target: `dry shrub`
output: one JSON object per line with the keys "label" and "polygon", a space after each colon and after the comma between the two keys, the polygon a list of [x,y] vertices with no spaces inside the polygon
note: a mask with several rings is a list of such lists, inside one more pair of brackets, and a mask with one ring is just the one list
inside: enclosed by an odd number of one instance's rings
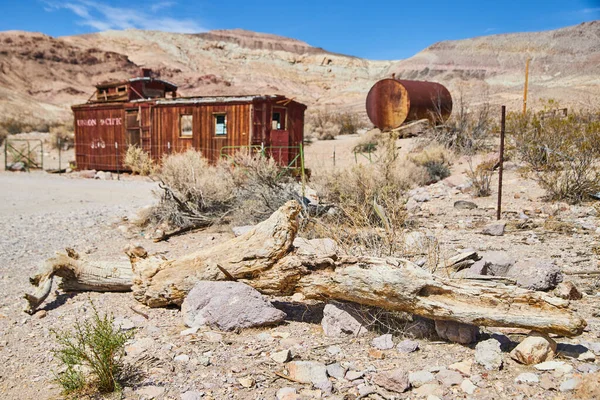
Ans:
{"label": "dry shrub", "polygon": [[492,117],[490,104],[486,103],[478,107],[470,107],[461,93],[454,107],[452,115],[445,124],[431,127],[425,136],[426,140],[432,139],[459,154],[463,154],[472,155],[479,151],[486,149],[492,132],[497,129]]}
{"label": "dry shrub", "polygon": [[410,155],[409,159],[418,166],[425,168],[429,176],[425,184],[429,184],[437,182],[451,175],[450,169],[449,168],[451,164],[452,156],[446,148],[439,144],[431,144],[423,149],[423,150],[417,153]]}
{"label": "dry shrub", "polygon": [[413,164],[398,160],[392,137],[386,145],[386,150],[379,153],[374,163],[363,165],[357,165],[343,169],[316,171],[311,180],[311,185],[317,192],[322,203],[334,205],[331,211],[327,214],[309,221],[304,228],[303,234],[309,237],[331,237],[349,254],[360,255],[366,254],[380,256],[396,254],[402,250],[402,232],[406,219],[406,191],[413,183],[414,169],[419,169]]}
{"label": "dry shrub", "polygon": [[354,153],[370,153],[376,151],[381,144],[385,141],[385,136],[379,129],[374,129],[367,132],[359,138],[359,139],[353,150]]}
{"label": "dry shrub", "polygon": [[469,169],[467,172],[467,176],[471,182],[475,197],[486,197],[491,195],[491,179],[493,174],[495,163],[494,159],[487,160],[482,162],[474,168],[473,167],[471,158],[469,161]]}
{"label": "dry shrub", "polygon": [[[572,203],[578,203],[587,199],[592,194],[600,191],[600,116],[597,112],[593,113],[585,112],[575,112],[566,117],[558,115],[538,114],[529,113],[525,115],[510,114],[508,120],[511,143],[520,160],[525,164],[524,173],[534,178],[546,192],[549,200],[563,200]],[[547,107],[555,107],[556,103],[549,101]]]}
{"label": "dry shrub", "polygon": [[301,191],[290,170],[281,168],[273,158],[241,151],[236,153],[233,158],[233,168],[229,168],[236,190],[235,210],[231,217],[231,221],[236,224],[255,224],[267,218],[287,201],[292,199],[301,200],[297,192]]}
{"label": "dry shrub", "polygon": [[50,143],[53,148],[58,149],[67,150],[74,147],[74,129],[73,125],[67,124],[62,125],[58,125],[50,127],[49,129],[51,136]]}
{"label": "dry shrub", "polygon": [[8,136],[8,131],[4,128],[0,126],[0,145],[1,147],[4,143],[4,142]]}
{"label": "dry shrub", "polygon": [[124,156],[124,163],[126,167],[130,168],[133,174],[138,174],[144,176],[150,175],[154,172],[155,166],[150,154],[139,147],[134,145],[129,146],[125,155]]}
{"label": "dry shrub", "polygon": [[210,165],[207,159],[203,157],[201,153],[193,150],[164,156],[160,170],[157,174],[162,183],[163,191],[157,193],[161,200],[148,214],[145,224],[183,228],[203,224],[209,225],[215,220],[221,217],[230,211],[234,203],[235,189],[233,178],[225,164]]}
{"label": "dry shrub", "polygon": [[212,164],[197,151],[189,150],[185,152],[165,156],[157,177],[161,180],[163,191],[158,194],[160,198],[159,204],[147,212],[143,223],[155,226],[163,224],[168,227],[183,228],[194,226],[206,226],[223,221],[229,221],[238,224],[254,224],[263,220],[269,216],[289,199],[299,199],[294,179],[272,159],[259,154],[251,154],[247,152],[238,152],[232,158]]}
{"label": "dry shrub", "polygon": [[305,136],[311,138],[315,137],[320,140],[331,140],[339,135],[356,134],[358,130],[366,126],[358,114],[346,112],[331,112],[327,110],[317,110],[307,116],[304,132]]}

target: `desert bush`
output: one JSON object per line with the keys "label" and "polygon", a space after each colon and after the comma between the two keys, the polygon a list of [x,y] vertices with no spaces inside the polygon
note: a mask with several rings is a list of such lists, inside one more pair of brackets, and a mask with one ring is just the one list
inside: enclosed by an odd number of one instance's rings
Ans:
{"label": "desert bush", "polygon": [[373,163],[341,169],[315,171],[310,183],[311,187],[315,189],[322,203],[333,205],[332,211],[320,217],[311,219],[303,228],[303,234],[309,237],[328,237],[334,239],[345,252],[355,255],[370,255],[381,256],[398,254],[403,248],[402,235],[406,220],[406,192],[414,183],[415,178],[426,174],[424,169],[404,160],[400,160],[397,155],[394,138],[389,138],[376,155]]}
{"label": "desert bush", "polygon": [[63,150],[67,150],[74,147],[74,127],[70,124],[63,124],[50,127],[49,129],[51,136],[50,143],[52,147],[58,149],[59,147]]}
{"label": "desert bush", "polygon": [[129,146],[125,155],[124,156],[124,161],[125,166],[131,169],[132,173],[144,176],[150,175],[154,172],[155,166],[150,154],[138,146],[132,145]]}
{"label": "desert bush", "polygon": [[431,126],[425,137],[428,140],[432,139],[437,142],[459,154],[464,154],[471,155],[487,148],[489,139],[493,131],[497,130],[491,112],[491,108],[489,104],[485,103],[477,107],[470,107],[461,93],[450,117],[445,124],[436,126]]}
{"label": "desert bush", "polygon": [[452,156],[446,148],[438,144],[431,144],[423,149],[423,150],[417,153],[410,155],[409,159],[418,166],[425,168],[430,178],[424,184],[429,184],[437,182],[448,177],[451,173],[449,168],[451,164]]}
{"label": "desert bush", "polygon": [[[73,331],[53,332],[57,340],[59,347],[53,351],[56,358],[65,367],[65,371],[56,375],[56,380],[67,394],[75,392],[92,387],[101,392],[112,392],[120,389],[119,379],[120,381],[123,366],[122,359],[125,344],[132,336],[133,332],[123,332],[119,327],[115,327],[113,315],[108,314],[100,315],[93,305],[93,316],[91,320],[76,321]],[[87,375],[84,371],[90,369],[92,376]]]}
{"label": "desert bush", "polygon": [[385,139],[385,135],[380,131],[377,128],[366,133],[360,137],[357,143],[353,149],[353,153],[368,153],[376,151],[381,144]]}
{"label": "desert bush", "polygon": [[366,125],[362,120],[358,114],[347,112],[331,112],[327,110],[317,110],[307,116],[304,132],[305,136],[318,138],[320,140],[331,140],[340,135],[353,134],[357,133],[359,129],[364,128]]}
{"label": "desert bush", "polygon": [[8,131],[4,128],[0,126],[0,146],[2,146],[3,145],[5,140],[7,139],[8,135]]}
{"label": "desert bush", "polygon": [[32,130],[31,126],[21,121],[16,120],[11,118],[0,122],[0,127],[8,133],[6,134],[12,135],[21,133],[26,132],[31,132]]}
{"label": "desert bush", "polygon": [[[575,112],[566,117],[555,115],[529,113],[525,115],[509,115],[508,122],[511,144],[520,160],[525,164],[524,173],[534,178],[546,192],[548,200],[563,200],[572,203],[577,203],[586,199],[592,194],[600,191],[600,121],[596,113]],[[548,102],[552,107],[557,105],[553,102]]]}
{"label": "desert bush", "polygon": [[188,150],[187,152],[164,156],[161,168],[156,174],[161,183],[162,191],[157,193],[160,198],[159,204],[150,210],[142,222],[143,225],[159,225],[164,224],[170,227],[183,228],[194,226],[206,226],[222,221],[227,221],[239,224],[254,224],[266,218],[288,200],[293,198],[298,199],[295,180],[271,158],[258,153],[238,152],[232,158],[222,160],[215,164],[211,164],[198,151]]}
{"label": "desert bush", "polygon": [[469,160],[469,170],[467,170],[467,176],[472,185],[473,193],[476,197],[486,197],[491,195],[491,179],[493,175],[494,168],[496,161],[492,159],[482,162],[474,168],[473,167],[471,158]]}

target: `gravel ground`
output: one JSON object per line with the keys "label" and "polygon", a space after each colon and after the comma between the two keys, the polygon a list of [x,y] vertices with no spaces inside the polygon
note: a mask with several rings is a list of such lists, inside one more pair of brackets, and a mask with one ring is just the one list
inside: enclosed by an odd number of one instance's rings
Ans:
{"label": "gravel ground", "polygon": [[[274,351],[291,349],[295,360],[311,360],[327,364],[337,362],[365,377],[351,381],[344,379],[333,379],[334,399],[356,398],[373,387],[373,373],[394,369],[440,371],[457,362],[473,360],[476,347],[418,339],[420,351],[404,355],[394,349],[377,352],[370,346],[375,332],[359,338],[331,338],[324,335],[320,325],[322,305],[305,306],[282,301],[276,305],[288,312],[289,321],[275,328],[228,333],[203,330],[195,334],[180,335],[186,328],[177,309],[147,309],[135,301],[129,293],[52,293],[40,312],[31,317],[24,313],[22,295],[31,288],[27,280],[44,260],[65,247],[73,247],[88,257],[110,260],[125,259],[122,248],[137,242],[152,252],[160,252],[171,258],[231,237],[228,229],[216,229],[173,238],[168,242],[154,243],[126,222],[138,209],[153,202],[152,190],[156,185],[148,180],[123,177],[121,181],[102,181],[35,173],[0,173],[0,294],[0,399],[60,399],[60,389],[52,378],[59,367],[50,353],[55,344],[51,330],[70,328],[76,320],[91,314],[90,300],[101,310],[112,312],[121,325],[135,329],[135,338],[128,344],[126,361],[138,371],[137,380],[126,384],[122,398],[141,399],[189,399],[274,399],[278,390],[284,387],[294,387],[302,399],[317,398],[322,394],[309,386],[277,377],[285,367],[269,358]],[[459,160],[454,167],[456,173],[443,183],[433,185],[415,195],[430,198],[412,211],[418,228],[438,238],[444,254],[451,255],[460,249],[503,250],[518,258],[551,257],[564,271],[598,269],[598,257],[589,250],[598,241],[598,220],[591,204],[578,207],[542,203],[540,188],[520,178],[514,169],[509,168],[505,177],[505,207],[508,224],[504,237],[481,236],[481,227],[494,219],[494,198],[473,199],[455,187],[466,180]],[[442,399],[467,398],[487,399],[508,398],[572,398],[572,394],[559,392],[561,382],[580,377],[598,366],[598,361],[563,360],[576,369],[571,373],[543,372],[518,364],[503,352],[504,369],[489,372],[475,364],[466,378],[475,384],[474,395],[468,395],[458,386],[427,386]],[[577,278],[574,282],[588,294],[573,306],[588,322],[588,330],[579,338],[556,338],[561,343],[599,342],[600,324],[596,311],[599,304],[595,279]],[[532,224],[522,229],[509,228],[521,211],[531,215]],[[393,396],[378,389],[372,398],[418,398],[416,390]],[[474,200],[479,207],[474,210],[459,210],[452,207],[455,200]],[[514,378],[525,372],[536,374],[542,383],[520,384]],[[561,229],[549,229],[548,221],[564,223]],[[517,341],[524,337],[515,332],[510,338]],[[393,340],[397,345],[402,335],[395,335]],[[147,313],[147,320],[133,309]]]}

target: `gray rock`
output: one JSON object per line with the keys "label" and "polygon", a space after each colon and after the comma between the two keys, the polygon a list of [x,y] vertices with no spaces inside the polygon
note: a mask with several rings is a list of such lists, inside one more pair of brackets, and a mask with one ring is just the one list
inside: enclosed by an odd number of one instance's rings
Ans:
{"label": "gray rock", "polygon": [[501,369],[503,363],[502,359],[502,355],[501,351],[500,344],[497,340],[493,339],[488,340],[484,341],[477,344],[475,350],[475,361],[479,364],[483,366],[487,370],[497,370]]}
{"label": "gray rock", "polygon": [[339,379],[343,379],[345,376],[346,372],[346,368],[342,367],[339,363],[334,363],[326,366],[326,370],[328,375],[334,378]]}
{"label": "gray rock", "polygon": [[561,355],[569,358],[573,358],[577,359],[589,351],[588,347],[580,344],[577,345],[564,343],[557,343],[557,352]]}
{"label": "gray rock", "polygon": [[342,350],[339,346],[335,345],[334,345],[327,347],[327,352],[331,355],[335,355],[339,354]]}
{"label": "gray rock", "polygon": [[231,228],[235,236],[240,236],[246,233],[255,228],[255,225],[246,225],[242,226],[236,226]]}
{"label": "gray rock", "polygon": [[435,329],[439,337],[442,339],[461,344],[468,344],[476,342],[479,332],[479,328],[475,326],[467,324],[464,324],[452,321],[436,320],[435,323]]}
{"label": "gray rock", "polygon": [[311,361],[293,361],[287,364],[287,368],[289,373],[289,377],[299,382],[304,383],[318,384],[328,380],[327,377],[327,370],[325,365],[319,362]]}
{"label": "gray rock", "polygon": [[454,203],[454,208],[459,209],[475,209],[479,207],[474,203],[469,201],[468,201],[459,200]]}
{"label": "gray rock", "polygon": [[182,363],[188,363],[190,359],[191,358],[187,355],[185,354],[181,354],[179,355],[174,357],[174,361]]}
{"label": "gray rock", "polygon": [[316,256],[323,257],[331,257],[336,255],[338,250],[337,243],[333,240],[329,238],[313,239],[309,240],[304,238],[297,237],[293,242],[293,246],[296,247],[296,253],[300,255]]}
{"label": "gray rock", "polygon": [[399,369],[395,369],[393,370],[387,371],[375,374],[372,379],[375,384],[387,390],[398,393],[402,393],[409,389],[410,385],[408,375],[405,370]]}
{"label": "gray rock", "polygon": [[510,268],[516,263],[516,259],[508,254],[507,252],[499,251],[490,251],[482,254],[482,259],[479,261],[483,262],[486,268],[486,275],[501,276],[506,276]]}
{"label": "gray rock", "polygon": [[430,201],[431,200],[431,196],[429,193],[423,192],[425,193],[415,193],[412,197],[417,203],[421,203]]}
{"label": "gray rock", "polygon": [[284,350],[277,352],[271,354],[271,359],[278,363],[282,364],[288,362],[292,357],[290,350],[288,349],[289,350]]}
{"label": "gray rock", "polygon": [[437,334],[434,321],[430,319],[418,316],[414,316],[412,322],[405,328],[404,335],[415,339],[429,339],[437,336]]}
{"label": "gray rock", "polygon": [[482,234],[492,236],[503,236],[504,234],[506,223],[504,222],[497,222],[486,225],[482,231]]}
{"label": "gray rock", "polygon": [[433,381],[435,377],[431,372],[423,370],[409,373],[408,379],[410,383],[415,389],[426,384]]}
{"label": "gray rock", "polygon": [[394,345],[391,334],[385,334],[380,336],[373,339],[371,343],[372,346],[378,349],[382,350],[386,350],[390,349],[394,347]]}
{"label": "gray rock", "polygon": [[8,170],[17,172],[18,171],[23,171],[27,168],[25,168],[25,163],[24,163],[20,161],[8,165]]}
{"label": "gray rock", "polygon": [[599,371],[600,370],[600,366],[590,363],[582,363],[577,366],[577,370],[580,372],[585,373],[594,373]]}
{"label": "gray rock", "polygon": [[595,354],[598,355],[600,355],[600,342],[582,342],[582,344]]}
{"label": "gray rock", "polygon": [[345,374],[345,378],[350,381],[353,381],[361,378],[364,376],[364,372],[362,371],[356,371],[350,370]]}
{"label": "gray rock", "polygon": [[365,385],[367,384],[362,384],[357,387],[360,397],[365,397],[376,392],[375,388],[373,386]]}
{"label": "gray rock", "polygon": [[464,379],[460,386],[464,393],[465,392],[467,394],[472,395],[475,391],[478,388],[468,379]]}
{"label": "gray rock", "polygon": [[436,374],[436,378],[442,385],[447,387],[452,386],[460,385],[463,380],[462,374],[456,371],[449,370],[443,369]]}
{"label": "gray rock", "polygon": [[240,282],[210,281],[200,281],[194,287],[183,302],[181,309],[185,324],[191,327],[202,326],[208,326],[226,330],[274,325],[280,322],[286,317],[285,313],[275,308],[256,290]]}
{"label": "gray rock", "polygon": [[560,392],[568,392],[576,390],[579,386],[580,384],[580,380],[576,378],[571,378],[562,382],[559,388]]}
{"label": "gray rock", "polygon": [[328,379],[323,380],[318,382],[314,382],[313,384],[315,388],[320,390],[326,395],[330,395],[333,391],[333,386],[332,382]]}
{"label": "gray rock", "polygon": [[568,300],[579,300],[583,298],[583,294],[579,290],[571,281],[566,281],[559,283],[555,290],[554,289],[554,294],[558,297]]}
{"label": "gray rock", "polygon": [[323,317],[321,324],[326,336],[335,337],[343,336],[347,335],[358,336],[368,333],[367,329],[352,315],[345,308],[350,307],[343,303],[333,302],[324,306]]}
{"label": "gray rock", "polygon": [[411,353],[416,351],[419,349],[419,345],[417,341],[409,340],[408,339],[400,342],[397,346],[397,350],[401,353]]}
{"label": "gray rock", "polygon": [[508,270],[507,276],[516,280],[517,285],[532,290],[541,291],[545,291],[553,289],[563,280],[563,275],[559,267],[554,264],[553,261],[543,260],[533,260],[529,261],[519,261]]}
{"label": "gray rock", "polygon": [[516,377],[515,380],[516,383],[526,383],[528,384],[532,383],[536,383],[540,382],[538,376],[534,373],[522,373]]}
{"label": "gray rock", "polygon": [[183,393],[182,393],[180,397],[180,400],[200,400],[203,396],[204,398],[204,394],[203,392],[195,391],[187,391]]}

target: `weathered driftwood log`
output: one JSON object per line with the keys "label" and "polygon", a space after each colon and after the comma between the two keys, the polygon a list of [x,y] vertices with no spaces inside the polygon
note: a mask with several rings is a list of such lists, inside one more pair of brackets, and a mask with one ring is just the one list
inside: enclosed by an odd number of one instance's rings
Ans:
{"label": "weathered driftwood log", "polygon": [[237,279],[266,294],[287,296],[299,291],[309,298],[345,300],[392,310],[404,311],[435,319],[444,319],[482,326],[498,326],[526,328],[538,331],[573,336],[582,332],[587,323],[568,309],[568,302],[550,295],[493,282],[455,281],[434,276],[407,260],[372,258],[299,256],[289,251],[298,228],[297,217],[300,209],[297,203],[290,201],[268,219],[248,233],[209,249],[203,250],[172,261],[153,259],[142,260],[134,264],[136,275],[133,288],[135,298],[151,307],[180,304],[197,281]]}
{"label": "weathered driftwood log", "polygon": [[[481,326],[496,326],[526,328],[542,332],[573,336],[581,333],[587,323],[568,309],[569,302],[541,292],[535,292],[500,283],[445,279],[430,274],[409,261],[395,258],[361,258],[332,255],[324,257],[295,254],[292,244],[297,232],[300,206],[294,201],[285,204],[267,220],[245,234],[210,248],[199,251],[174,260],[166,260],[155,257],[147,258],[130,253],[134,273],[132,291],[137,300],[151,307],[181,304],[189,291],[201,280],[239,280],[266,294],[275,295],[290,295],[299,291],[309,298],[345,300],[367,305],[408,312],[435,319],[450,320]],[[100,289],[98,285],[89,285],[88,275],[69,271],[89,271],[92,265],[68,260],[69,265],[56,269],[64,275],[75,278],[86,287]],[[119,277],[123,289],[131,280],[131,270]],[[122,272],[122,266],[115,266],[114,272],[109,275],[109,282],[115,282],[117,270]],[[90,274],[94,282],[98,282],[98,268]],[[59,259],[48,263],[52,266],[65,261]],[[100,270],[105,272],[110,264],[104,264]]]}
{"label": "weathered driftwood log", "polygon": [[66,253],[57,253],[55,257],[49,259],[45,262],[36,275],[30,278],[31,284],[37,287],[35,292],[24,296],[28,303],[25,311],[31,314],[45,301],[51,290],[54,276],[62,278],[58,288],[67,291],[130,291],[133,279],[133,273],[130,262],[110,262],[92,261],[81,259],[78,253],[71,249],[66,249]]}

